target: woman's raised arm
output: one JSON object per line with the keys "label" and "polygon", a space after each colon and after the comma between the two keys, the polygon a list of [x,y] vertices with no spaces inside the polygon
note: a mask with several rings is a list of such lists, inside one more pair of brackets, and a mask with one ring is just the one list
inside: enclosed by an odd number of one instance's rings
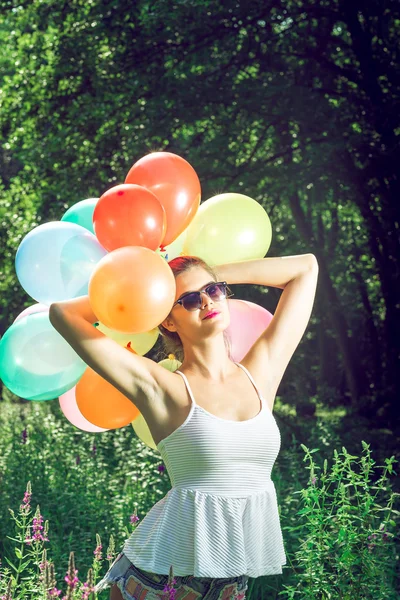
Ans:
{"label": "woman's raised arm", "polygon": [[265,397],[269,398],[270,406],[272,411],[275,395],[286,368],[305,331],[310,318],[315,296],[318,276],[318,263],[316,257],[312,254],[307,254],[296,256],[257,259],[217,266],[215,269],[220,279],[226,280],[228,284],[241,283],[248,283],[283,288],[273,320],[256,341],[241,362],[250,371]]}
{"label": "woman's raised arm", "polygon": [[53,326],[82,359],[85,363],[132,401],[142,413],[146,408],[149,402],[162,402],[165,394],[174,380],[174,375],[152,360],[132,353],[98,330],[93,324],[97,319],[90,306],[88,296],[81,296],[70,300],[51,304],[49,312],[49,319]]}

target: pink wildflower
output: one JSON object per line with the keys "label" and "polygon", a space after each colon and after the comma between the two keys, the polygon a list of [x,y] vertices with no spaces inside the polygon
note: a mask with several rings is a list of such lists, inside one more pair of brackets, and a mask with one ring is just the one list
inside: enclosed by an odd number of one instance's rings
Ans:
{"label": "pink wildflower", "polygon": [[75,589],[76,585],[79,581],[79,580],[77,576],[78,570],[76,569],[75,568],[73,576],[68,572],[64,579],[67,583],[68,587],[72,588],[70,589]]}
{"label": "pink wildflower", "polygon": [[101,561],[102,557],[102,546],[103,545],[99,544],[94,551],[95,558],[97,561]]}
{"label": "pink wildflower", "polygon": [[140,520],[138,516],[134,514],[135,515],[131,515],[130,519],[130,523],[133,524]]}
{"label": "pink wildflower", "polygon": [[33,520],[32,525],[33,535],[34,536],[30,537],[30,527],[28,525],[25,542],[30,545],[33,542],[49,541],[47,535],[46,531],[43,526],[43,518],[38,507]]}
{"label": "pink wildflower", "polygon": [[27,486],[22,503],[20,506],[20,510],[23,514],[27,515],[30,511],[31,509],[30,505],[31,495],[31,486],[29,481],[27,485]]}
{"label": "pink wildflower", "polygon": [[82,593],[82,600],[87,600],[89,599],[89,595],[93,592],[94,589],[92,585],[91,587],[88,582],[86,582],[83,584]]}
{"label": "pink wildflower", "polygon": [[164,586],[163,591],[168,593],[167,594],[167,600],[175,600],[176,592],[177,590],[173,587],[176,582],[176,579],[174,578],[173,571],[173,565],[171,565],[168,579],[168,583]]}

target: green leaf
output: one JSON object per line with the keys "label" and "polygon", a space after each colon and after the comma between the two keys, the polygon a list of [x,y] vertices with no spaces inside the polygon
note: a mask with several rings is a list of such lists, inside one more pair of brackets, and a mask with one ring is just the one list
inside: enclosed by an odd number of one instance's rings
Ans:
{"label": "green leaf", "polygon": [[17,572],[18,572],[18,568],[7,558],[9,557],[5,557],[5,559],[12,568],[13,569]]}
{"label": "green leaf", "polygon": [[16,547],[15,548],[15,553],[18,559],[22,559],[22,553],[20,548]]}

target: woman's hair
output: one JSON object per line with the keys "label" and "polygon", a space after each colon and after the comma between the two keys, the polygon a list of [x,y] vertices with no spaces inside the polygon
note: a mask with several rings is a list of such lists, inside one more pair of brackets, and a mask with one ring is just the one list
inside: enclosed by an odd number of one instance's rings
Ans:
{"label": "woman's hair", "polygon": [[[201,267],[210,274],[214,281],[217,281],[217,276],[211,267],[204,261],[200,258],[195,256],[179,256],[168,262],[176,280],[178,275],[187,271],[194,267]],[[183,363],[184,354],[182,342],[178,333],[169,331],[161,323],[158,327],[161,333],[164,349],[167,355],[174,354],[177,360]],[[224,336],[225,346],[230,357],[231,355],[231,345],[229,336],[226,330],[223,332]]]}

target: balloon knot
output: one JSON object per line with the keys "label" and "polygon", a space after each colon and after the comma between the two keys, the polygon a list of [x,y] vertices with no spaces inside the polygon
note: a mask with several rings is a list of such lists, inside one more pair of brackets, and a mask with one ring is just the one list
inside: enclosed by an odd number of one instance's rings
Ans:
{"label": "balloon knot", "polygon": [[137,353],[131,346],[131,342],[127,342],[129,343],[127,344],[126,349],[127,349],[131,352],[135,354],[137,354]]}
{"label": "balloon knot", "polygon": [[175,360],[175,358],[176,358],[174,354],[172,354],[172,353],[168,355],[168,359],[171,360]]}
{"label": "balloon knot", "polygon": [[160,246],[160,250],[161,252],[165,252],[166,250],[165,246],[162,244]]}

